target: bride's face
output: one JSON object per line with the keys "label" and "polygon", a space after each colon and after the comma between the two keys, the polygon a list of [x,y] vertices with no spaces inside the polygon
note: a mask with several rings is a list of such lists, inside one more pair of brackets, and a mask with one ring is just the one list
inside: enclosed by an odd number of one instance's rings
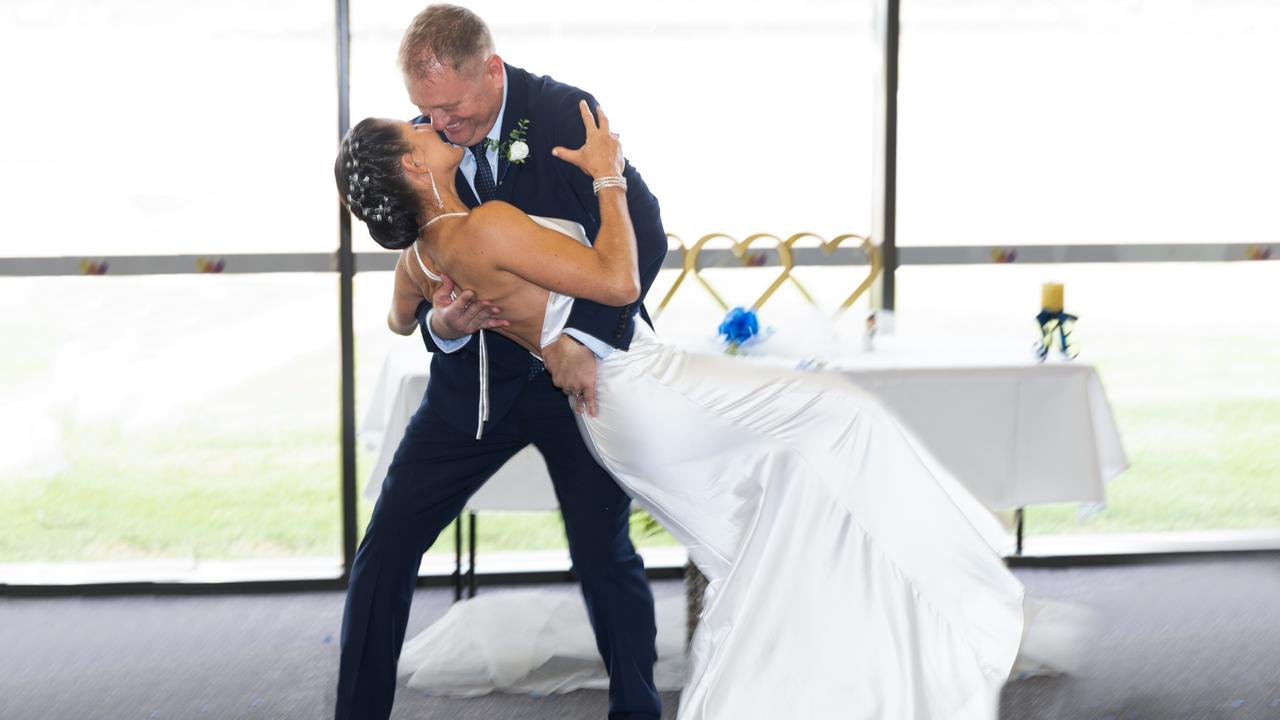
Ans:
{"label": "bride's face", "polygon": [[465,151],[463,147],[442,141],[433,126],[427,123],[416,125],[406,122],[401,122],[401,131],[410,147],[410,154],[415,162],[423,164],[434,172],[443,172],[445,177],[451,177],[461,160]]}

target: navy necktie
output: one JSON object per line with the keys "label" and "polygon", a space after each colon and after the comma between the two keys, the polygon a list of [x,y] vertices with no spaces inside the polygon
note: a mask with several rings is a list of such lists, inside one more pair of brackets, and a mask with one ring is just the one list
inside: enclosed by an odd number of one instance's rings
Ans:
{"label": "navy necktie", "polygon": [[473,183],[482,203],[492,200],[496,197],[496,187],[487,157],[488,140],[469,147],[477,163],[477,165]]}

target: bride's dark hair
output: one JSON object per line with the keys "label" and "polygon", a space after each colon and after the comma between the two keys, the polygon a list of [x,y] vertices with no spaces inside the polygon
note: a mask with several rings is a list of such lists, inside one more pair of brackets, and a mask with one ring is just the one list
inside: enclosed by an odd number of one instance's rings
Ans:
{"label": "bride's dark hair", "polygon": [[373,239],[384,248],[397,250],[409,247],[417,239],[419,226],[425,221],[420,218],[421,206],[418,195],[405,174],[400,158],[411,149],[396,125],[374,118],[367,118],[351,128],[342,141],[334,169],[339,193],[344,203],[355,216],[366,224]]}

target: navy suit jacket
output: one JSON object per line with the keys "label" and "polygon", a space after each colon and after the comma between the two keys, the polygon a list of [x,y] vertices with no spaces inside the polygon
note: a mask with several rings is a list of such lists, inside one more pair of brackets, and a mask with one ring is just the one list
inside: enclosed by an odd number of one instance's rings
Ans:
{"label": "navy suit jacket", "polygon": [[[526,137],[530,155],[521,163],[510,163],[502,152],[498,154],[497,199],[510,203],[528,214],[568,219],[580,223],[593,243],[600,228],[599,206],[592,189],[592,179],[576,167],[551,155],[552,147],[580,148],[586,139],[578,103],[585,98],[593,111],[597,103],[589,93],[544,76],[538,76],[507,64],[507,97],[499,139],[505,141],[521,119],[528,119]],[[647,321],[642,301],[658,272],[668,249],[661,220],[659,204],[635,168],[628,162],[623,172],[628,182],[628,207],[637,240],[641,295],[637,302],[619,308],[580,299],[576,300],[567,324],[619,349],[627,350],[632,338],[634,316],[638,313]],[[455,353],[447,354],[438,349],[424,324],[431,304],[422,302],[417,311],[422,337],[432,357],[426,400],[451,424],[471,434],[476,431],[479,384],[478,342],[474,340]],[[490,371],[490,424],[497,422],[512,408],[525,384],[529,381],[532,358],[527,350],[497,333],[486,332]],[[480,204],[460,169],[454,179],[460,197],[470,208]]]}

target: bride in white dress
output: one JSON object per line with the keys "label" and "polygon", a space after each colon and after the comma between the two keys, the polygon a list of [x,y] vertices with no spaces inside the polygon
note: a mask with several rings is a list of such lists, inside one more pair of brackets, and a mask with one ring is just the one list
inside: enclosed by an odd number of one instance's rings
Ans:
{"label": "bride in white dress", "polygon": [[[791,372],[735,358],[690,354],[663,343],[641,322],[628,351],[616,351],[598,364],[596,398],[580,419],[589,446],[628,494],[683,544],[710,584],[693,643],[678,716],[684,720],[811,718],[973,719],[996,718],[998,697],[1025,639],[1024,591],[994,550],[1003,531],[982,505],[954,480],[877,400],[832,374]],[[607,180],[598,192],[602,226],[592,249],[577,225],[530,216],[497,201],[467,212],[450,180],[462,152],[423,128],[388,120],[366,120],[352,131],[354,139],[368,124],[397,125],[406,148],[399,169],[421,198],[419,239],[401,256],[389,324],[399,333],[415,331],[414,309],[444,274],[500,307],[509,325],[496,329],[535,353],[560,334],[573,295],[615,305],[632,302],[638,291],[634,237],[627,214],[625,190]],[[622,151],[602,111],[599,128],[583,105],[587,142],[578,152],[557,147],[556,155],[599,180],[621,175]]]}

